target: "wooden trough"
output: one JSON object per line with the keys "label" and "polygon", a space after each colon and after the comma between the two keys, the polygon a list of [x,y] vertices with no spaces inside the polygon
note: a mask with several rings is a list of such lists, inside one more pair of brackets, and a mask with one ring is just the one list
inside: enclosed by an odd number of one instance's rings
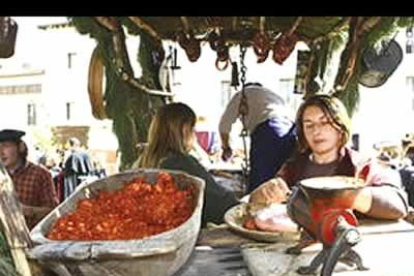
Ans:
{"label": "wooden trough", "polygon": [[162,233],[138,240],[96,241],[54,241],[46,238],[49,229],[59,217],[75,210],[77,202],[81,199],[90,198],[96,195],[99,190],[116,190],[122,187],[124,183],[142,175],[150,184],[155,182],[159,170],[134,170],[111,176],[107,178],[98,180],[84,186],[79,189],[41,221],[31,232],[31,238],[36,245],[29,253],[29,258],[35,259],[61,276],[87,276],[127,276],[131,275],[142,276],[171,276],[186,262],[194,248],[200,228],[205,184],[203,180],[178,171],[162,170],[171,174],[181,190],[191,185],[195,186],[195,197],[197,202],[192,215],[187,221],[178,227]]}

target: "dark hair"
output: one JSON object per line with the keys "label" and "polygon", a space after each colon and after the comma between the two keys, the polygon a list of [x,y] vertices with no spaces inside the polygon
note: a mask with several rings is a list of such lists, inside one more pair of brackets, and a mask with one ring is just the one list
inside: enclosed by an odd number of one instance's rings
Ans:
{"label": "dark hair", "polygon": [[350,137],[351,130],[350,127],[350,119],[346,109],[342,102],[338,98],[328,95],[314,95],[307,99],[299,108],[296,118],[299,151],[303,152],[309,150],[309,146],[306,140],[303,130],[303,116],[304,112],[308,107],[313,106],[319,107],[324,113],[327,116],[332,120],[332,125],[338,128],[343,134],[341,143],[341,147],[345,145]]}
{"label": "dark hair", "polygon": [[26,160],[28,156],[28,147],[27,145],[23,140],[19,139],[16,143],[18,148],[19,154],[19,155],[22,159]]}

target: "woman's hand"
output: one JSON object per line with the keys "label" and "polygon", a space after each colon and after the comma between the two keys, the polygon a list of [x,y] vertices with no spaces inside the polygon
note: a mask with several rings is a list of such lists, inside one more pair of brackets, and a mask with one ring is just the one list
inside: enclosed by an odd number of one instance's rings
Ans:
{"label": "woman's hand", "polygon": [[286,183],[282,178],[274,178],[262,184],[252,192],[249,199],[249,203],[251,204],[264,206],[268,206],[273,203],[281,203],[287,201],[288,197],[291,192]]}
{"label": "woman's hand", "polygon": [[357,192],[352,208],[357,211],[364,214],[368,212],[371,208],[373,198],[372,195],[371,188],[369,187],[364,187]]}

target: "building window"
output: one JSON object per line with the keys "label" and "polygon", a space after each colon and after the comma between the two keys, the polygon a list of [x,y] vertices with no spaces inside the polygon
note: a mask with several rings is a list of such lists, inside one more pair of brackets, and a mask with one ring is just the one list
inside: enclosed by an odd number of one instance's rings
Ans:
{"label": "building window", "polygon": [[406,79],[406,84],[409,90],[410,91],[414,93],[414,76],[407,76]]}
{"label": "building window", "polygon": [[411,95],[412,106],[412,110],[414,110],[414,76],[407,76],[406,79],[406,85]]}
{"label": "building window", "polygon": [[70,121],[72,119],[73,103],[71,102],[66,102],[66,117],[67,121]]}
{"label": "building window", "polygon": [[230,101],[230,100],[232,96],[231,90],[230,81],[222,81],[221,84],[221,107],[224,108],[225,108]]}
{"label": "building window", "polygon": [[412,27],[408,27],[406,30],[406,53],[408,54],[412,54],[414,50],[414,42],[413,33],[413,29]]}
{"label": "building window", "polygon": [[280,79],[279,80],[279,90],[278,94],[282,96],[282,97],[286,99],[290,97],[288,96],[293,93],[294,87],[294,79],[292,78],[282,78]]}
{"label": "building window", "polygon": [[66,55],[68,55],[68,69],[69,69],[73,68],[74,60],[74,56],[77,54],[74,52],[70,52]]}
{"label": "building window", "polygon": [[29,126],[33,126],[36,125],[36,105],[33,103],[29,103],[27,106],[27,122]]}
{"label": "building window", "polygon": [[283,78],[279,79],[279,91],[276,93],[279,95],[284,99],[289,107],[290,110],[294,111],[298,109],[302,101],[302,99],[303,95],[294,92],[295,82],[296,81],[292,78]]}
{"label": "building window", "polygon": [[0,86],[0,94],[4,95],[21,94],[28,94],[41,93],[42,88],[41,85],[42,84],[32,84],[28,85],[18,85],[4,86]]}

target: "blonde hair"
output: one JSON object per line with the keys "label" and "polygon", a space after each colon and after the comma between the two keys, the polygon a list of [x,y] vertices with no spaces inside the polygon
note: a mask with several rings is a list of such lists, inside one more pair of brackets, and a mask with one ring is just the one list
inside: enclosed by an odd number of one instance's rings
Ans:
{"label": "blonde hair", "polygon": [[186,126],[192,128],[195,126],[196,120],[196,115],[190,107],[182,103],[171,103],[160,108],[152,119],[149,130],[148,137],[148,143],[137,163],[138,167],[153,168],[159,168],[163,160],[167,157],[169,153],[174,152],[187,153],[186,142],[189,137],[186,137],[184,130]]}
{"label": "blonde hair", "polygon": [[350,137],[351,129],[351,125],[349,116],[346,109],[341,100],[335,97],[327,95],[316,95],[309,98],[300,106],[296,116],[296,120],[298,140],[298,148],[300,152],[304,152],[310,149],[305,137],[303,129],[303,114],[307,107],[314,106],[319,107],[327,117],[331,120],[331,124],[336,128],[339,129],[342,134],[342,138],[340,143],[340,147],[343,147],[348,141]]}

